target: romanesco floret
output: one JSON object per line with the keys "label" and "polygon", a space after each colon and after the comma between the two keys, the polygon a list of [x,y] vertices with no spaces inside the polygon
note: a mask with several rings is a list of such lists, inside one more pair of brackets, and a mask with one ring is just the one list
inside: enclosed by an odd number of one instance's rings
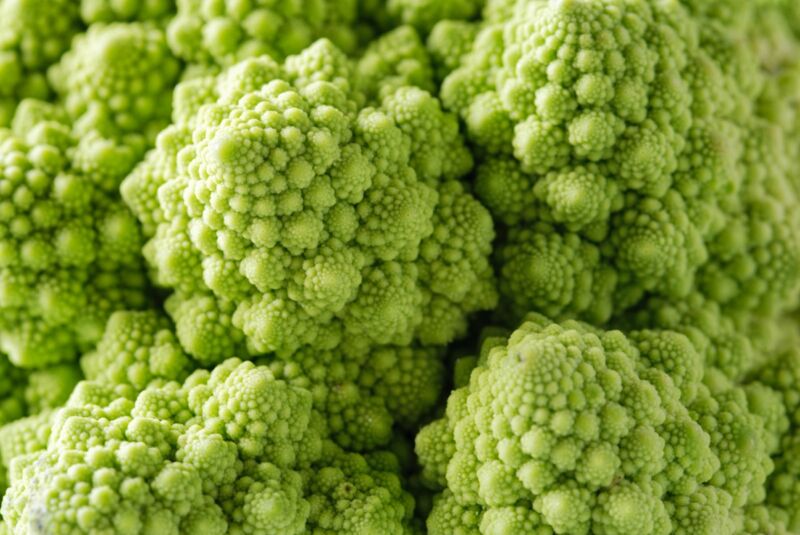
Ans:
{"label": "romanesco floret", "polygon": [[155,23],[127,23],[93,24],[87,32],[78,36],[70,49],[49,72],[49,78],[70,116],[85,130],[98,129],[106,135],[124,137],[141,136],[150,145],[156,136],[169,122],[172,91],[180,73],[180,64],[167,47],[165,34]]}
{"label": "romanesco floret", "polygon": [[[83,382],[57,417],[47,450],[16,458],[12,474],[12,486],[4,502],[3,516],[14,532],[21,533],[31,527],[41,533],[86,533],[109,530],[119,533],[180,533],[192,528],[208,534],[224,534],[229,526],[244,533],[259,529],[268,532],[286,528],[285,533],[299,533],[309,506],[302,498],[301,477],[293,468],[314,458],[303,458],[298,452],[319,455],[320,438],[318,430],[311,426],[311,401],[309,393],[275,380],[267,369],[230,360],[211,373],[199,371],[182,386],[175,383],[146,389],[137,398],[122,396],[124,389]],[[300,443],[304,441],[318,444],[315,453]]]}
{"label": "romanesco floret", "polygon": [[[156,140],[156,150],[150,152],[147,157],[135,167],[121,185],[121,195],[139,220],[145,236],[150,237],[154,235],[159,224],[166,222],[166,218],[162,212],[158,197],[158,189],[168,178],[177,174],[177,156],[180,149],[191,143],[191,132],[189,128],[171,125],[160,132]],[[192,112],[184,113],[183,107],[187,106],[189,98],[197,98],[195,91],[196,81],[189,81],[178,86],[174,116],[188,118]],[[182,98],[181,88],[188,88],[186,98]],[[191,112],[196,111],[193,104]]]}
{"label": "romanesco floret", "polygon": [[[356,89],[363,93],[370,100],[379,100],[401,87],[408,86],[415,86],[432,93],[435,91],[431,58],[417,32],[408,26],[402,26],[372,41],[360,57],[357,64]],[[465,162],[472,162],[465,155]]]}
{"label": "romanesco floret", "polygon": [[14,119],[13,131],[0,136],[0,303],[0,347],[17,367],[38,368],[73,359],[79,351],[86,350],[100,338],[107,317],[116,309],[141,307],[146,303],[145,276],[140,253],[142,238],[135,218],[120,200],[116,190],[120,181],[135,163],[137,150],[94,133],[77,137],[58,109],[40,101],[26,100],[20,107]]}
{"label": "romanesco floret", "polygon": [[750,409],[745,391],[738,388],[729,388],[722,392],[713,394],[705,388],[701,388],[698,396],[689,406],[690,416],[701,424],[711,439],[711,446],[720,461],[720,467],[709,482],[716,488],[727,491],[733,507],[741,507],[746,504],[757,504],[764,500],[764,484],[767,476],[774,468],[772,461],[765,453],[769,453],[766,441],[767,434],[764,420]]}
{"label": "romanesco floret", "polygon": [[747,336],[741,331],[732,318],[724,314],[718,303],[696,292],[679,301],[673,301],[657,298],[648,299],[641,308],[634,313],[628,314],[621,323],[636,328],[653,328],[666,329],[681,332],[691,339],[694,346],[703,356],[702,361],[706,369],[713,368],[720,371],[733,381],[738,382],[745,378],[750,371],[758,366],[763,354],[754,347],[756,340]]}
{"label": "romanesco floret", "polygon": [[787,529],[786,522],[786,516],[784,512],[767,506],[754,506],[749,508],[745,511],[742,528],[743,535],[790,535],[791,532]]}
{"label": "romanesco floret", "polygon": [[514,318],[536,309],[555,317],[581,317],[600,324],[654,295],[677,301],[697,290],[718,303],[745,331],[752,312],[771,316],[795,306],[797,299],[800,226],[791,204],[797,201],[784,151],[789,135],[772,118],[760,116],[754,104],[766,85],[757,60],[742,34],[723,24],[714,10],[693,15],[678,2],[639,1],[575,2],[514,2],[490,0],[469,51],[465,51],[463,23],[443,22],[433,31],[430,46],[438,67],[448,73],[440,89],[444,106],[459,113],[478,159],[475,189],[495,217],[512,228],[497,246],[503,312]]}
{"label": "romanesco floret", "polygon": [[484,515],[480,506],[467,504],[461,504],[449,490],[445,490],[434,498],[433,507],[426,524],[428,533],[456,533],[460,535],[481,535],[480,527]]}
{"label": "romanesco floret", "polygon": [[278,60],[301,51],[317,39],[325,37],[347,52],[356,52],[360,39],[357,26],[358,18],[358,2],[354,0],[297,0],[289,2],[277,2],[273,0],[257,0],[245,2],[222,2],[206,0],[177,0],[177,16],[169,23],[168,32],[170,46],[177,56],[190,63],[210,63],[226,67],[246,58],[269,55]]}
{"label": "romanesco floret", "polygon": [[701,488],[690,494],[677,496],[669,502],[669,506],[674,522],[671,532],[680,535],[688,535],[692,534],[707,535],[722,533],[730,534],[739,532],[738,519],[730,513],[731,497],[723,491],[714,487],[707,487]]}
{"label": "romanesco floret", "polygon": [[175,322],[175,332],[182,348],[198,362],[204,365],[212,365],[220,362],[232,354],[246,354],[246,347],[244,334],[233,326],[232,316],[234,311],[233,303],[219,301],[212,294],[203,293],[189,296],[174,294],[165,301],[165,309]]}
{"label": "romanesco floret", "polygon": [[73,36],[81,30],[77,2],[73,0],[1,0],[0,5],[0,97],[0,128],[10,125],[17,105],[24,98],[47,99],[52,93],[46,77],[47,68],[56,62],[69,47]]}
{"label": "romanesco floret", "polygon": [[674,331],[635,331],[626,337],[621,331],[602,331],[571,320],[558,325],[534,313],[502,345],[491,337],[466,386],[453,391],[448,401],[446,417],[425,427],[418,436],[417,447],[426,484],[447,491],[435,502],[427,525],[432,535],[479,528],[481,533],[506,533],[497,526],[531,526],[520,532],[591,533],[605,534],[736,533],[740,508],[763,501],[763,482],[772,468],[763,417],[750,409],[745,391],[720,376],[703,379],[702,358],[687,337]]}
{"label": "romanesco floret", "polygon": [[[193,124],[178,124],[164,133],[157,148],[121,187],[124,195],[150,229],[157,223],[155,234],[144,251],[159,284],[175,289],[184,299],[213,294],[221,310],[233,310],[232,324],[244,334],[252,353],[275,352],[284,357],[305,345],[328,350],[342,345],[352,352],[383,344],[407,344],[416,339],[425,344],[443,344],[464,333],[469,313],[491,307],[495,299],[489,255],[494,228],[486,211],[455,179],[469,170],[471,159],[461,143],[454,119],[442,112],[433,96],[415,87],[399,87],[375,106],[361,107],[361,95],[350,88],[353,72],[349,60],[328,41],[320,41],[281,66],[266,56],[242,62],[216,78],[214,102],[201,107]],[[203,321],[174,316],[177,325],[197,325]],[[193,308],[173,306],[170,311],[206,314]],[[190,137],[177,132],[186,126],[193,133]],[[176,171],[161,177],[159,170]]]}
{"label": "romanesco floret", "polygon": [[426,43],[435,71],[437,81],[441,81],[448,74],[457,68],[462,60],[472,49],[474,40],[479,31],[478,25],[464,21],[445,20],[436,24],[429,35]]}
{"label": "romanesco floret", "polygon": [[324,423],[313,411],[311,392],[276,379],[268,368],[230,358],[211,371],[197,371],[184,382],[150,386],[137,395],[129,386],[82,382],[63,409],[57,412],[46,449],[16,456],[12,464],[12,486],[3,503],[3,515],[12,533],[94,533],[105,530],[123,534],[152,533],[174,534],[192,532],[207,534],[300,533],[406,533],[414,502],[402,488],[397,464],[389,454],[359,455],[345,452],[323,439]]}

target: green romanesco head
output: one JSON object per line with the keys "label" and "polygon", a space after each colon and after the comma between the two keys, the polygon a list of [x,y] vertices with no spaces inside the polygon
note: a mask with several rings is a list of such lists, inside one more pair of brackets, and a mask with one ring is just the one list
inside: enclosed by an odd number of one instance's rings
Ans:
{"label": "green romanesco head", "polygon": [[182,383],[152,384],[138,394],[128,385],[112,385],[89,381],[80,383],[64,408],[54,413],[50,440],[46,444],[36,443],[36,420],[21,420],[0,446],[14,451],[10,487],[1,510],[12,533],[93,533],[107,531],[127,535],[197,533],[212,535],[260,533],[304,534],[311,533],[407,534],[414,501],[402,488],[398,462],[390,453],[378,452],[363,456],[347,452],[323,438],[326,424],[313,409],[312,393],[276,378],[268,368],[230,358],[210,371],[197,371]]}
{"label": "green romanesco head", "polygon": [[[249,352],[289,355],[303,346],[359,352],[377,345],[406,345],[417,339],[424,344],[444,344],[465,332],[467,314],[490,307],[495,300],[489,254],[494,233],[490,214],[455,180],[470,169],[471,159],[460,139],[455,119],[441,111],[436,99],[424,90],[408,86],[395,88],[372,106],[364,105],[362,94],[352,89],[353,68],[342,52],[324,39],[280,65],[266,56],[243,61],[208,83],[209,104],[183,106],[179,85],[175,109],[200,108],[192,122],[177,112],[176,122],[159,138],[158,147],[122,185],[123,196],[154,235],[144,250],[158,284],[175,289],[180,301],[212,295],[219,311],[232,311],[232,325],[245,336]],[[176,323],[197,334],[204,308],[172,306]]]}
{"label": "green romanesco head", "polygon": [[0,135],[0,347],[15,365],[27,368],[39,368],[72,359],[99,339],[107,317],[116,309],[140,307],[146,303],[145,276],[140,253],[142,238],[135,217],[120,200],[116,189],[122,179],[135,163],[137,149],[103,137],[96,132],[78,137],[57,108],[40,101],[29,100],[23,103],[16,114],[12,130]]}
{"label": "green romanesco head", "polygon": [[744,505],[761,503],[766,475],[772,470],[764,406],[720,375],[703,378],[702,358],[687,336],[673,331],[602,331],[572,320],[557,324],[533,313],[503,344],[489,337],[467,385],[450,394],[445,417],[422,428],[415,447],[423,468],[423,482],[435,489],[446,489],[435,502],[428,520],[429,533],[540,533],[600,534],[737,533],[737,513]]}
{"label": "green romanesco head", "polygon": [[174,534],[192,531],[209,534],[266,532],[301,533],[310,507],[303,497],[302,478],[298,470],[321,454],[320,429],[313,419],[310,393],[275,379],[267,369],[231,359],[210,372],[197,372],[183,384],[171,383],[146,389],[136,396],[131,388],[84,381],[77,388],[64,409],[58,411],[47,449],[14,459],[11,486],[3,506],[3,517],[13,530],[32,529],[34,533],[91,533],[106,529],[122,534],[155,533]]}
{"label": "green romanesco head", "polygon": [[515,319],[534,309],[555,317],[580,317],[601,324],[653,296],[679,302],[696,291],[716,302],[745,332],[752,316],[774,316],[797,303],[800,223],[791,206],[797,199],[789,149],[800,137],[785,124],[795,115],[789,104],[796,100],[784,73],[758,57],[759,46],[748,46],[750,28],[757,20],[751,7],[729,2],[636,1],[495,1],[488,2],[483,21],[474,25],[444,21],[433,30],[429,44],[437,68],[447,75],[440,90],[443,105],[459,114],[478,160],[474,189],[496,219],[511,228],[498,242],[496,256],[500,274],[501,312]]}

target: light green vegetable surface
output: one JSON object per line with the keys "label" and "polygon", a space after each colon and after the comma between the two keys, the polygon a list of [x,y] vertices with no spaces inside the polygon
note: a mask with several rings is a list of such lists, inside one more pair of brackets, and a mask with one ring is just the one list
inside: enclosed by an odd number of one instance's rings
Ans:
{"label": "light green vegetable surface", "polygon": [[786,0],[0,0],[0,535],[800,535],[800,2]]}

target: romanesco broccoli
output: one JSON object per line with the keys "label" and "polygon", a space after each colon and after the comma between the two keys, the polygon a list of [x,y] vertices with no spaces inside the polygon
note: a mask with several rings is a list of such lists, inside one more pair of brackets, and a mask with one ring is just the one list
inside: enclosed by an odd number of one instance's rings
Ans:
{"label": "romanesco broccoli", "polygon": [[[219,310],[231,314],[232,337],[243,331],[250,353],[274,352],[288,356],[303,346],[359,352],[376,345],[411,343],[444,344],[465,332],[467,314],[493,306],[495,296],[488,256],[494,232],[488,212],[455,180],[469,170],[472,161],[460,139],[454,118],[443,113],[432,95],[416,87],[398,87],[373,106],[365,106],[349,82],[354,74],[349,60],[328,41],[321,41],[280,65],[266,57],[244,61],[214,79],[207,80],[209,104],[180,102],[181,88],[176,91],[176,123],[162,134],[157,147],[122,186],[123,196],[153,235],[144,252],[160,285],[175,289],[179,300],[214,296]],[[202,321],[182,315],[205,314],[204,308],[171,306],[178,327]],[[199,110],[192,120],[183,120],[186,108]],[[197,346],[192,340],[181,340],[188,348]],[[219,342],[220,350],[234,346]]]}
{"label": "romanesco broccoli", "polygon": [[40,101],[25,100],[16,113],[12,130],[0,132],[0,318],[0,347],[15,365],[27,368],[38,368],[74,359],[79,352],[90,348],[101,336],[107,317],[116,309],[143,306],[147,301],[145,275],[140,254],[142,236],[134,216],[120,200],[117,190],[120,181],[136,162],[137,148],[103,137],[97,131],[79,138],[58,108]]}
{"label": "romanesco broccoli", "polygon": [[[602,534],[737,533],[739,508],[763,501],[763,485],[772,467],[764,418],[750,409],[746,391],[721,376],[703,377],[701,356],[686,336],[672,331],[602,331],[574,320],[556,324],[539,315],[531,315],[502,345],[490,338],[476,363],[468,384],[452,392],[448,401],[446,417],[423,428],[417,439],[417,451],[423,466],[424,481],[433,488],[446,489],[435,501],[427,526],[431,534],[460,532],[501,533],[500,525],[515,532],[596,533]],[[765,398],[781,409],[777,397]]]}
{"label": "romanesco broccoli", "polygon": [[800,531],[800,328],[800,2],[784,0],[0,0],[0,497],[0,535],[310,534],[324,535],[795,535]]}
{"label": "romanesco broccoli", "polygon": [[753,106],[771,75],[759,71],[759,58],[723,14],[735,14],[739,3],[717,11],[707,2],[641,2],[490,2],[469,49],[465,44],[463,23],[444,22],[433,31],[430,46],[440,68],[449,73],[441,85],[443,105],[460,114],[479,160],[474,188],[496,218],[511,228],[496,251],[504,313],[515,319],[534,309],[555,317],[579,317],[601,324],[653,296],[679,301],[697,290],[720,305],[745,330],[751,313],[775,315],[796,305],[798,284],[798,220],[791,206],[798,201],[784,147],[791,139],[776,122]]}
{"label": "romanesco broccoli", "polygon": [[[48,533],[108,531],[118,533],[201,533],[210,535],[232,533],[369,533],[404,534],[414,502],[401,488],[399,476],[386,469],[385,456],[373,458],[345,452],[323,439],[325,422],[312,410],[312,393],[276,379],[267,368],[230,358],[210,372],[196,371],[184,382],[150,386],[137,395],[127,386],[80,382],[64,409],[57,411],[47,448],[16,456],[12,463],[11,486],[3,503],[3,515],[12,533],[25,533],[29,528]],[[15,425],[32,425],[23,420]]]}

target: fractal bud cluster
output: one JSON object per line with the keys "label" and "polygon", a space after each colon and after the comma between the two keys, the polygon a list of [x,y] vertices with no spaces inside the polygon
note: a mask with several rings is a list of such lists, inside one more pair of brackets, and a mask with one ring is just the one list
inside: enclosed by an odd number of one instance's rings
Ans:
{"label": "fractal bud cluster", "polygon": [[0,535],[800,535],[800,3],[787,0],[0,0]]}

